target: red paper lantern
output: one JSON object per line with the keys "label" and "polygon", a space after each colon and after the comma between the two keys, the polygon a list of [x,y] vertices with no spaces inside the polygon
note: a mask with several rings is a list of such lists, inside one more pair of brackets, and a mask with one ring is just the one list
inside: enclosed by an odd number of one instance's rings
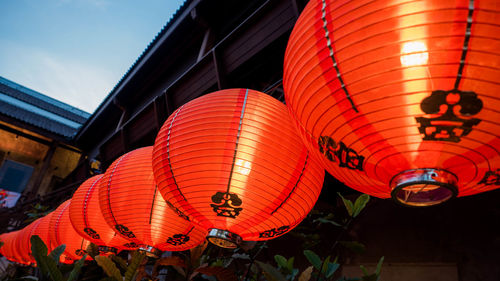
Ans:
{"label": "red paper lantern", "polygon": [[253,241],[272,239],[289,231],[304,219],[315,203],[322,187],[324,171],[315,160],[310,157],[295,128],[285,106],[277,100],[263,93],[247,89],[229,89],[206,95],[189,102],[173,113],[164,124],[159,133],[155,142],[153,157],[153,164],[155,176],[160,191],[175,210],[210,231],[208,240],[222,247],[236,247],[240,240]]}
{"label": "red paper lantern", "polygon": [[31,237],[34,231],[39,225],[41,223],[41,219],[37,219],[25,227],[21,230],[20,230],[16,240],[17,246],[22,260],[24,264],[33,264],[36,262],[32,254],[31,247]]}
{"label": "red paper lantern", "polygon": [[0,249],[2,255],[3,255],[9,260],[13,262],[17,262],[19,263],[21,262],[21,258],[19,256],[17,246],[15,240],[19,232],[19,230],[11,232],[7,233],[1,235],[0,241],[4,242],[4,244]]}
{"label": "red paper lantern", "polygon": [[497,1],[443,0],[409,1],[344,1],[312,0],[303,11],[291,35],[285,55],[284,74],[284,86],[287,105],[298,122],[302,135],[312,151],[321,158],[328,172],[354,189],[382,198],[392,197],[399,203],[415,206],[425,206],[441,203],[452,197],[469,195],[497,188],[500,184],[500,122],[500,83],[500,6]]}
{"label": "red paper lantern", "polygon": [[32,235],[38,235],[43,242],[44,242],[48,249],[49,254],[50,253],[52,249],[51,245],[49,232],[50,224],[51,219],[54,212],[52,212],[37,220],[41,221],[40,222],[33,230]]}
{"label": "red paper lantern", "polygon": [[[78,234],[71,224],[69,216],[69,206],[72,200],[67,200],[60,205],[53,213],[49,227],[51,244],[53,248],[63,244],[66,245],[65,251],[61,256],[60,261],[64,263],[72,263],[75,261],[80,259],[86,253],[86,249],[90,242]],[[87,260],[91,259],[88,255]]]}
{"label": "red paper lantern", "polygon": [[132,243],[116,233],[106,222],[102,214],[99,202],[99,194],[98,189],[102,175],[98,175],[88,179],[77,189],[73,195],[69,209],[70,220],[74,228],[82,237],[99,246],[100,252],[112,252],[116,253],[119,250],[139,247],[134,243]]}
{"label": "red paper lantern", "polygon": [[153,175],[151,162],[153,146],[136,149],[123,155],[112,163],[100,181],[99,194],[101,210],[107,223],[111,226],[121,235],[130,241],[139,245],[141,249],[154,256],[159,255],[158,251],[183,251],[199,245],[205,238],[205,232],[179,216],[167,207],[165,201],[157,190]]}

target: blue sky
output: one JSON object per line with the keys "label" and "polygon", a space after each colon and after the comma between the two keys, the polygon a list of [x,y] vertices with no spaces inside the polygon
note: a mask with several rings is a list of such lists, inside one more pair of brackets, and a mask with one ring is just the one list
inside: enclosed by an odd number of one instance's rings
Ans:
{"label": "blue sky", "polygon": [[170,18],[184,0],[14,0],[0,0],[0,76],[86,111],[93,112]]}

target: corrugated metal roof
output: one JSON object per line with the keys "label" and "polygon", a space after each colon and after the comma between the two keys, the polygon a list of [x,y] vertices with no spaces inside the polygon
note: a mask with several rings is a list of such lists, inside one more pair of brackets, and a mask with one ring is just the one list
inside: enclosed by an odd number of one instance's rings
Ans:
{"label": "corrugated metal roof", "polygon": [[0,113],[11,118],[15,119],[49,132],[62,136],[67,139],[71,139],[82,125],[88,118],[90,114],[84,111],[39,93],[2,77],[0,77]]}

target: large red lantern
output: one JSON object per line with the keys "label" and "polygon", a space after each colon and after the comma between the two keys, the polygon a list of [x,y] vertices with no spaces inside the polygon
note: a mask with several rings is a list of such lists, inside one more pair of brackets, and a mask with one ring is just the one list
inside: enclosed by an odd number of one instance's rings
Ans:
{"label": "large red lantern", "polygon": [[168,208],[157,187],[154,180],[151,161],[153,146],[137,149],[125,154],[113,162],[108,168],[100,182],[99,191],[100,204],[102,212],[107,223],[121,235],[132,242],[138,244],[142,250],[153,256],[159,255],[158,251],[182,251],[195,247],[205,240],[205,232],[179,216]]}
{"label": "large red lantern", "polygon": [[441,203],[457,195],[463,196],[498,188],[500,184],[500,110],[500,24],[500,6],[497,1],[457,0],[393,1],[349,1],[311,0],[301,15],[291,35],[286,52],[284,68],[284,86],[286,102],[311,150],[321,158],[328,172],[351,187],[374,196],[384,198],[393,197],[398,203],[414,206],[425,206]]}
{"label": "large red lantern", "polygon": [[[86,253],[86,249],[90,242],[78,234],[72,225],[69,216],[69,206],[72,200],[68,200],[64,202],[54,211],[51,219],[49,228],[52,246],[54,248],[62,244],[66,245],[65,251],[61,256],[60,261],[64,263],[72,263],[75,261],[80,259]],[[92,259],[88,255],[87,260]]]}
{"label": "large red lantern", "polygon": [[84,238],[99,246],[100,252],[117,252],[117,250],[135,248],[139,247],[119,235],[107,224],[101,211],[99,200],[99,194],[98,189],[102,175],[98,175],[88,179],[80,185],[73,195],[69,209],[70,220],[75,230]]}
{"label": "large red lantern", "polygon": [[160,192],[176,211],[209,230],[208,240],[222,247],[236,247],[241,240],[254,241],[271,239],[286,233],[303,220],[315,203],[322,187],[324,171],[309,154],[301,140],[284,105],[277,100],[263,93],[247,89],[229,89],[203,96],[187,103],[174,112],[163,125],[155,142],[153,157],[153,168]]}

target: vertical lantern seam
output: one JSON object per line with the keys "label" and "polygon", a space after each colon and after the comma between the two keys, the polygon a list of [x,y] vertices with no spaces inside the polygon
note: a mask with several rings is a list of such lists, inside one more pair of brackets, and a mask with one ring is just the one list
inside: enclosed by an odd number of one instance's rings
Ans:
{"label": "vertical lantern seam", "polygon": [[173,125],[174,122],[177,116],[183,108],[185,106],[183,105],[176,111],[174,117],[173,117],[168,130],[167,135],[167,145],[166,143],[167,149],[167,158],[170,171],[172,175],[172,179],[179,193],[186,202],[187,200],[180,189],[176,180],[174,174],[171,162],[170,155],[170,142],[171,132]]}
{"label": "vertical lantern seam", "polygon": [[463,70],[465,65],[465,61],[468,50],[469,40],[470,42],[471,31],[473,19],[474,7],[474,0],[469,0],[468,14],[465,34],[460,63],[454,87],[454,89],[458,89],[462,76]]}
{"label": "vertical lantern seam", "polygon": [[113,214],[112,208],[110,200],[111,197],[110,192],[111,181],[114,173],[119,164],[127,154],[121,156],[114,167],[109,177],[107,187],[107,194],[108,192],[107,201],[109,209],[109,212],[116,225],[119,223],[117,221]]}
{"label": "vertical lantern seam", "polygon": [[56,242],[58,245],[55,246],[57,246],[61,245],[59,234],[58,230],[60,222],[61,219],[65,209],[70,205],[68,204],[65,205],[67,206],[64,206],[56,219],[56,221],[54,229],[55,234]]}
{"label": "vertical lantern seam", "polygon": [[83,202],[83,221],[85,228],[90,228],[88,221],[87,208],[88,202],[90,195],[94,189],[93,189],[95,185],[99,182],[99,179],[97,179],[90,187],[87,191],[85,198]]}
{"label": "vertical lantern seam", "polygon": [[248,97],[249,89],[246,89],[245,95],[241,111],[240,117],[238,130],[235,143],[235,148],[230,172],[228,182],[227,189],[226,193],[229,193],[230,189],[230,186],[232,178],[235,163],[238,150],[239,141],[241,133],[242,124],[246,106],[247,101]]}
{"label": "vertical lantern seam", "polygon": [[329,32],[327,27],[326,10],[326,0],[322,0],[322,5],[321,9],[322,13],[323,28],[325,32],[325,37],[329,51],[329,57],[331,58],[332,62],[337,74],[337,79],[338,79],[345,94],[350,103],[353,110],[358,113],[359,112],[354,103],[348,91],[341,75],[340,72],[337,62],[335,58],[333,49],[331,41],[329,36]]}
{"label": "vertical lantern seam", "polygon": [[287,196],[276,209],[271,212],[271,216],[272,215],[280,208],[284,205],[284,204],[294,192],[300,181],[303,175],[307,165],[309,156],[309,152],[307,152],[306,158],[304,162],[304,165],[296,183],[290,192]]}

